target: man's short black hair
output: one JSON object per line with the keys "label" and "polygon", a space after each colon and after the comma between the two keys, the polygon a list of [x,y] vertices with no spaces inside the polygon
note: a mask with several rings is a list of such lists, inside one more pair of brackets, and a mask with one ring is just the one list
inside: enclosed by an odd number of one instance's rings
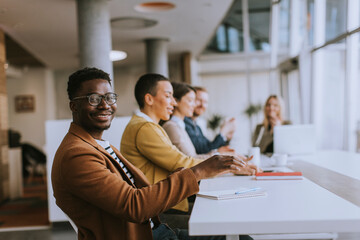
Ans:
{"label": "man's short black hair", "polygon": [[103,79],[108,81],[111,86],[111,80],[109,74],[99,69],[95,68],[90,68],[86,67],[82,69],[75,72],[69,76],[69,78],[67,90],[69,99],[72,100],[75,96],[76,92],[79,90],[82,83],[89,80],[99,79]]}
{"label": "man's short black hair", "polygon": [[145,102],[145,95],[148,93],[154,96],[156,95],[157,89],[157,83],[160,81],[168,81],[170,80],[162,75],[153,73],[149,73],[141,76],[137,82],[135,86],[135,92],[134,90],[136,100],[140,108],[140,109],[144,108]]}

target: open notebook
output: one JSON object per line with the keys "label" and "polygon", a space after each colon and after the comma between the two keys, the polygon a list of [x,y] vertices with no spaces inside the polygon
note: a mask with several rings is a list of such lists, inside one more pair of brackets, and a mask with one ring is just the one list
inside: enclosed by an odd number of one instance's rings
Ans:
{"label": "open notebook", "polygon": [[197,195],[197,196],[211,199],[220,200],[232,199],[241,198],[255,197],[260,196],[266,196],[266,191],[263,189],[259,187],[255,187],[253,188],[241,188],[225,190],[209,191],[200,191]]}

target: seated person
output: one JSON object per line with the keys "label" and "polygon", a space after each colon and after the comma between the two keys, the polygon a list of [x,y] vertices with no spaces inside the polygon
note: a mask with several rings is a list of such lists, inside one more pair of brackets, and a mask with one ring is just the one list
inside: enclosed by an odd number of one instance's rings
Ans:
{"label": "seated person", "polygon": [[217,151],[221,153],[225,152],[234,151],[227,146],[232,137],[235,130],[235,120],[236,119],[232,118],[226,121],[222,126],[220,130],[220,134],[215,137],[213,141],[208,140],[204,135],[200,127],[196,122],[197,118],[203,114],[206,110],[208,106],[208,93],[205,88],[199,87],[194,87],[196,91],[196,105],[194,109],[193,116],[190,118],[186,116],[184,120],[185,124],[185,128],[196,150],[197,154],[206,154],[213,150]]}
{"label": "seated person", "polygon": [[[189,237],[186,230],[176,229],[172,230],[166,225],[160,222],[158,214],[170,208],[180,201],[199,191],[198,181],[225,173],[241,173],[250,171],[245,162],[232,156],[214,156],[189,169],[178,169],[162,181],[156,184],[150,185],[143,173],[122,156],[118,150],[107,141],[102,138],[104,130],[109,129],[117,108],[117,96],[113,91],[109,74],[95,68],[85,68],[74,73],[69,77],[68,86],[68,93],[73,119],[68,132],[61,143],[56,153],[52,167],[51,180],[57,205],[67,214],[77,227],[79,240],[92,239],[120,240],[130,239],[135,240],[152,239],[156,240],[177,239],[199,239],[194,237]],[[226,236],[215,236],[211,239],[224,240]],[[252,238],[248,236],[241,236],[241,240]]]}
{"label": "seated person", "polygon": [[283,115],[284,107],[283,101],[280,96],[274,95],[270,95],[266,101],[264,109],[264,120],[262,124],[257,125],[253,136],[252,143],[252,147],[260,147],[260,153],[273,153],[273,130],[275,126],[280,125],[286,125],[291,123],[283,120]]}
{"label": "seated person", "polygon": [[[173,112],[176,103],[173,97],[173,89],[169,80],[163,76],[158,74],[144,74],[137,82],[135,86],[135,97],[140,109],[132,118],[126,127],[123,133],[121,143],[121,153],[134,165],[144,173],[151,184],[156,183],[166,178],[172,172],[180,167],[191,167],[196,165],[204,160],[185,155],[174,146],[163,128],[159,124],[159,120],[169,120],[170,116]],[[186,212],[188,211],[188,202],[185,200],[176,205],[174,209]]]}
{"label": "seated person", "polygon": [[[209,157],[215,153],[215,151],[210,152],[205,154],[197,154],[194,146],[190,138],[185,129],[185,125],[184,120],[185,117],[192,117],[193,115],[195,104],[196,93],[194,88],[184,83],[172,82],[173,90],[174,91],[173,95],[175,99],[177,104],[174,109],[174,111],[169,121],[166,121],[162,126],[167,133],[171,141],[180,151],[189,156],[191,156],[204,159]],[[222,154],[230,155],[234,154],[232,151],[228,152],[223,151]],[[243,156],[239,156],[240,158]]]}
{"label": "seated person", "polygon": [[180,151],[189,156],[200,158],[206,158],[210,156],[210,154],[197,154],[194,146],[190,138],[185,129],[185,125],[184,120],[185,117],[192,117],[195,105],[195,100],[196,96],[195,89],[188,85],[184,83],[171,82],[174,91],[173,95],[175,99],[177,104],[174,109],[174,111],[169,121],[165,122],[162,126],[167,133],[171,141]]}

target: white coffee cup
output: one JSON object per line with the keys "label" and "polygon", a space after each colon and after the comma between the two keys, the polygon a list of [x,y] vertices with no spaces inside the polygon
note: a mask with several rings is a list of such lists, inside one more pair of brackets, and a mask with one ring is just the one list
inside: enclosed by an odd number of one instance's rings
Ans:
{"label": "white coffee cup", "polygon": [[286,166],[287,162],[287,158],[288,158],[287,154],[282,154],[276,153],[272,155],[272,158],[275,166]]}
{"label": "white coffee cup", "polygon": [[253,156],[253,158],[250,162],[250,163],[255,165],[258,166],[260,165],[260,148],[258,147],[250,147],[248,151],[248,155],[249,157]]}

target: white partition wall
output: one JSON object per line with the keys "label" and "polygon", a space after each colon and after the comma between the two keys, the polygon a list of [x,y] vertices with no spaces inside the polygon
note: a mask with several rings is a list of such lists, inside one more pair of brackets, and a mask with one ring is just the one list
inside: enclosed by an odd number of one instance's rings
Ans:
{"label": "white partition wall", "polygon": [[[51,222],[69,221],[65,215],[60,208],[58,208],[55,202],[55,198],[53,196],[53,191],[51,181],[51,170],[53,161],[56,151],[60,144],[63,138],[68,131],[70,124],[72,120],[68,119],[64,120],[55,120],[46,122],[46,143],[47,165],[47,173],[48,198],[49,220]],[[104,132],[103,139],[108,140],[111,144],[117,148],[119,148],[122,135],[125,128],[131,117],[118,117],[113,119],[110,129]]]}

